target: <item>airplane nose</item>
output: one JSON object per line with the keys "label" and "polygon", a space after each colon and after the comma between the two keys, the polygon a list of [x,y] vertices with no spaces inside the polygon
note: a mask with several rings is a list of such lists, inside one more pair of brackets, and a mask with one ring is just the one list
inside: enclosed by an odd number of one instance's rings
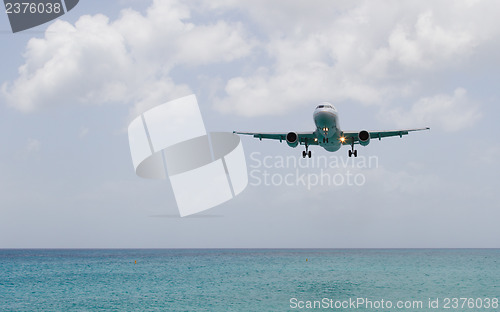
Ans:
{"label": "airplane nose", "polygon": [[314,121],[316,125],[320,128],[326,127],[329,120],[328,115],[329,114],[324,111],[319,111],[314,114]]}
{"label": "airplane nose", "polygon": [[331,137],[335,132],[335,114],[331,113],[332,112],[325,110],[319,109],[313,114],[315,124],[319,132],[325,137]]}

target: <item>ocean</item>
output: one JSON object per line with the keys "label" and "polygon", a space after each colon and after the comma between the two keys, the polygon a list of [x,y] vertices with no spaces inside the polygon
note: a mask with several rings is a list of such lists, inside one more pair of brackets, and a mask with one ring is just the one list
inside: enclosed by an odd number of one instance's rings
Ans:
{"label": "ocean", "polygon": [[0,250],[0,311],[316,311],[459,311],[499,311],[498,302],[500,295],[500,249],[346,249],[175,249],[141,250],[36,250]]}

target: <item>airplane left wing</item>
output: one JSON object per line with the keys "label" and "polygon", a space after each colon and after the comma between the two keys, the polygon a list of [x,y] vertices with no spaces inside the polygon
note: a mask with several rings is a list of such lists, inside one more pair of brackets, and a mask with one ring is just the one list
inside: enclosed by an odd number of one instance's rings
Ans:
{"label": "airplane left wing", "polygon": [[[261,139],[269,139],[282,141],[286,141],[286,137],[288,133],[278,132],[264,132],[260,133],[246,132],[242,132],[232,131],[236,134],[247,135],[251,135],[255,138]],[[297,134],[299,143],[303,145],[307,142],[308,145],[318,145],[317,137],[315,132],[294,132]]]}
{"label": "airplane left wing", "polygon": [[[381,138],[397,136],[402,137],[403,135],[407,135],[411,132],[418,131],[427,130],[431,129],[428,127],[423,128],[407,129],[393,130],[371,131],[367,131],[370,135],[370,139],[377,139],[381,140]],[[359,132],[349,131],[343,131],[343,135],[345,138],[344,145],[350,145],[354,140],[354,144],[359,143]]]}

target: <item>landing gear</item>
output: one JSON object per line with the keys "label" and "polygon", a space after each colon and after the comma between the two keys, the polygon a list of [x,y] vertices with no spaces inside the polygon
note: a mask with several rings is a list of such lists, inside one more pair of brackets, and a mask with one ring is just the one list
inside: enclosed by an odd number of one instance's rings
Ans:
{"label": "landing gear", "polygon": [[353,154],[355,158],[356,156],[357,158],[357,150],[354,149],[354,140],[352,140],[351,145],[351,150],[348,151],[349,158],[350,156],[351,158]]}
{"label": "landing gear", "polygon": [[327,138],[323,138],[323,143],[328,143],[329,141],[329,139]]}
{"label": "landing gear", "polygon": [[303,159],[304,157],[305,159],[307,155],[310,159],[312,155],[311,151],[308,150],[308,146],[307,141],[305,145],[306,150],[302,152]]}

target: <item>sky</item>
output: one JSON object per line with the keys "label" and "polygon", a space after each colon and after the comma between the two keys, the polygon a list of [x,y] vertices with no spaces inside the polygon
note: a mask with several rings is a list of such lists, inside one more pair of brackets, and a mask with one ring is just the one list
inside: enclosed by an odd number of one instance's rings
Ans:
{"label": "sky", "polygon": [[[0,143],[0,248],[456,248],[500,248],[500,207],[496,181],[499,170],[500,144],[496,138],[499,131],[500,28],[498,1],[244,1],[117,0],[103,1],[81,0],[79,5],[59,19],[24,32],[12,34],[5,12],[0,19]],[[195,216],[180,218],[169,180],[146,180],[134,175],[126,131],[130,120],[156,105],[190,94],[196,94],[207,131],[313,131],[312,113],[317,104],[326,100],[338,108],[342,130],[380,130],[431,126],[431,131],[413,133],[403,138],[374,139],[367,147],[358,147],[358,159],[347,158],[347,146],[334,153],[312,146],[313,159],[305,161],[301,159],[302,147],[290,148],[284,143],[242,137],[249,174],[249,186],[234,199]]]}

